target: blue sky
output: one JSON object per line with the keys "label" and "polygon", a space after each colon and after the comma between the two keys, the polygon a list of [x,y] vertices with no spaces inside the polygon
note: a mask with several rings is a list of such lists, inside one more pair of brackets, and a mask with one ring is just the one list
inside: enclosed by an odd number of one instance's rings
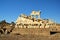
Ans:
{"label": "blue sky", "polygon": [[0,0],[0,21],[3,20],[7,20],[5,21],[10,22],[14,21],[15,22],[18,16],[22,13],[27,14],[25,15],[29,15],[33,10],[37,11],[41,10],[42,14],[41,12],[41,18],[43,19],[47,18],[45,19],[51,19],[58,23],[60,23],[60,0]]}

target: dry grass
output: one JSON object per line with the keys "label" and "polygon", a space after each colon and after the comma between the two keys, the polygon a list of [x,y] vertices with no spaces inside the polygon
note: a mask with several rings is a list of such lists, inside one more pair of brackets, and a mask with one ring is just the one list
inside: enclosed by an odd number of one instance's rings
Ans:
{"label": "dry grass", "polygon": [[48,36],[43,36],[41,35],[42,36],[32,35],[0,35],[0,40],[60,40],[60,34],[59,33],[54,35]]}

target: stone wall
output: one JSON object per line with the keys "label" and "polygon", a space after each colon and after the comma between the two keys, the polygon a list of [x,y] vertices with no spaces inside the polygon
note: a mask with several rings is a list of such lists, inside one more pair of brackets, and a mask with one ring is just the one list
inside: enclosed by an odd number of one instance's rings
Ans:
{"label": "stone wall", "polygon": [[49,29],[43,28],[15,28],[12,32],[12,34],[14,34],[18,33],[22,35],[28,34],[29,36],[29,34],[36,35],[50,35],[50,33]]}

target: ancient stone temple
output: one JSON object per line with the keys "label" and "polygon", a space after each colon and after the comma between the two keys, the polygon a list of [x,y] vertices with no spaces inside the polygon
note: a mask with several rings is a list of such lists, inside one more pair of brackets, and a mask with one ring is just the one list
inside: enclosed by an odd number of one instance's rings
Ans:
{"label": "ancient stone temple", "polygon": [[[29,16],[25,16],[27,15],[22,14],[17,18],[16,22],[16,26],[14,27],[25,28],[49,28],[50,25],[54,23],[55,22],[53,22],[48,19],[44,20],[40,18],[40,16],[41,12],[39,11],[32,11],[31,15]],[[36,17],[37,15],[37,19]]]}
{"label": "ancient stone temple", "polygon": [[27,15],[22,14],[17,18],[15,28],[12,33],[16,33],[23,34],[21,35],[27,34],[40,35],[49,35],[50,33],[50,28],[53,24],[54,25],[56,24],[52,21],[48,19],[42,19],[40,15],[41,15],[41,11],[32,11],[30,15],[29,16],[25,16]]}

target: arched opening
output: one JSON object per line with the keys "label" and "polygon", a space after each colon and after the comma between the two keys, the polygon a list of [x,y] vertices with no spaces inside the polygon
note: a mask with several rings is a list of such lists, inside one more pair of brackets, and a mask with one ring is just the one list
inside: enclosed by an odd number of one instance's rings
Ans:
{"label": "arched opening", "polygon": [[5,33],[6,29],[6,28],[3,29]]}
{"label": "arched opening", "polygon": [[7,32],[7,34],[10,34],[10,32]]}
{"label": "arched opening", "polygon": [[4,31],[0,30],[0,34],[3,34],[3,32]]}
{"label": "arched opening", "polygon": [[50,36],[51,35],[58,33],[59,32],[50,32]]}

